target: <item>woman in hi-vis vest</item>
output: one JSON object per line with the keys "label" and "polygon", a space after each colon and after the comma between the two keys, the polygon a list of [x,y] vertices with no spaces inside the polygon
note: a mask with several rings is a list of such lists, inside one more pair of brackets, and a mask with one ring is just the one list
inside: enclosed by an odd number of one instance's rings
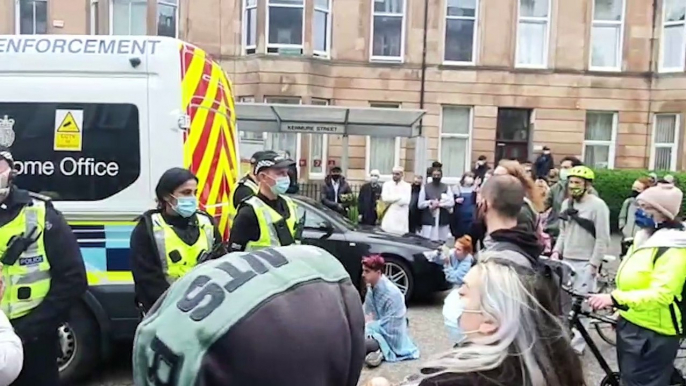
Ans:
{"label": "woman in hi-vis vest", "polygon": [[168,288],[170,284],[195,267],[203,254],[211,253],[218,256],[225,254],[220,233],[213,218],[208,214],[199,210],[197,196],[198,178],[188,170],[181,168],[173,168],[166,171],[161,177],[156,187],[157,208],[146,212],[141,216],[131,235],[130,248],[131,269],[135,283],[136,300],[143,313],[147,312]]}

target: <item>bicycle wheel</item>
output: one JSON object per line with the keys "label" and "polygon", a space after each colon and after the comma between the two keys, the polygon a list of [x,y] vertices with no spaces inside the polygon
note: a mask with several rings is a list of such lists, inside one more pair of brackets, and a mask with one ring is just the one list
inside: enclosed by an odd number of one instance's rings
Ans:
{"label": "bicycle wheel", "polygon": [[[616,330],[615,325],[595,320],[591,322],[591,323],[601,339],[612,346],[616,346]],[[615,289],[614,280],[604,281],[598,283],[598,293],[610,293]],[[618,313],[610,309],[596,311],[596,314],[617,320]]]}
{"label": "bicycle wheel", "polygon": [[621,380],[621,376],[619,372],[614,372],[611,374],[606,375],[602,380],[601,379],[600,386],[616,386],[620,384]]}
{"label": "bicycle wheel", "polygon": [[682,359],[686,358],[686,339],[682,339],[680,342],[680,346],[677,352],[677,354],[676,358],[678,359]]}

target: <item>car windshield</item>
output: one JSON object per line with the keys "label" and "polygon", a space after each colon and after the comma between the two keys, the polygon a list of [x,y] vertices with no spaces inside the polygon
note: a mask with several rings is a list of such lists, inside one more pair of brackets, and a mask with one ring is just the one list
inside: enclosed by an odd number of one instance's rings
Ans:
{"label": "car windshield", "polygon": [[321,212],[328,218],[330,218],[337,223],[344,226],[349,230],[354,230],[358,228],[348,217],[341,214],[337,212],[314,200],[304,197],[297,197],[297,199],[313,207],[317,210]]}

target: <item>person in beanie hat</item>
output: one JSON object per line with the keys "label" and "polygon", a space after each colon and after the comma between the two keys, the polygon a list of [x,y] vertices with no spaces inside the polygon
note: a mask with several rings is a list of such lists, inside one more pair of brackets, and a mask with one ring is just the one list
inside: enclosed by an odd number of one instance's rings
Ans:
{"label": "person in beanie hat", "polygon": [[686,321],[683,305],[684,296],[683,292],[686,279],[686,233],[682,224],[678,219],[683,197],[683,192],[671,184],[661,184],[647,189],[637,196],[636,224],[642,228],[635,236],[634,241],[618,270],[616,279],[617,289],[610,294],[591,295],[588,303],[595,309],[614,307],[619,309],[620,317],[616,328],[617,340],[617,356],[623,384],[629,386],[657,386],[671,384],[670,379],[675,373],[673,365],[682,337],[686,332],[684,325]]}
{"label": "person in beanie hat", "polygon": [[173,284],[138,326],[133,347],[133,383],[138,386],[357,386],[365,357],[365,320],[359,294],[342,264],[330,253],[316,246],[292,245],[251,252],[235,252],[203,264]]}
{"label": "person in beanie hat", "polygon": [[135,284],[136,300],[144,314],[169,287],[170,283],[178,279],[193,268],[204,253],[224,254],[222,237],[212,217],[199,209],[197,200],[198,178],[187,169],[175,167],[165,171],[160,178],[155,189],[157,208],[146,212],[138,218],[138,222],[131,234],[130,245],[130,253],[131,269]]}

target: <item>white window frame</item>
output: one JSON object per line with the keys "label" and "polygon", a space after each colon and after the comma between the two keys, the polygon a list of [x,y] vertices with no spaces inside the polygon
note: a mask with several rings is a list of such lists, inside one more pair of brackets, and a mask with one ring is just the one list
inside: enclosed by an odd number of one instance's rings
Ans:
{"label": "white window frame", "polygon": [[[298,175],[299,177],[301,172],[300,161],[302,153],[302,133],[296,133],[296,154],[291,154],[292,159],[295,161],[296,167],[298,171]],[[269,99],[294,99],[298,98],[299,102],[298,105],[303,105],[302,97],[292,96],[284,96],[270,95],[263,98],[263,103],[268,104],[273,102],[268,102]],[[272,135],[282,133],[267,132],[265,138],[265,145],[267,149],[273,148],[273,139]],[[279,150],[278,148],[273,150]]]}
{"label": "white window frame", "polygon": [[[547,17],[539,17],[521,16],[521,0],[517,0],[517,19],[515,53],[515,68],[523,68],[544,69],[548,67],[549,58],[550,42],[551,16],[553,10],[552,7],[552,1],[548,0],[548,13]],[[519,49],[518,49],[521,26],[522,23],[542,23],[544,20],[546,24],[545,41],[543,53],[543,64],[528,64],[519,62]]]}
{"label": "white window frame", "polygon": [[157,8],[155,22],[155,30],[156,35],[159,35],[159,27],[158,29],[159,22],[159,18],[160,14],[159,7],[161,5],[168,7],[174,7],[175,33],[174,39],[179,37],[179,26],[180,22],[179,17],[180,16],[179,11],[179,0],[174,1],[176,2],[161,0],[157,0]]}
{"label": "white window frame", "polygon": [[[255,18],[254,22],[257,23],[257,0],[255,0],[255,4],[252,6],[248,6],[248,0],[242,0],[243,9],[242,30],[242,40],[243,54],[248,55],[255,54],[257,46],[257,36],[255,38],[255,45],[248,45],[248,33],[249,35],[248,27],[248,23],[247,23],[249,11],[255,9]],[[257,35],[257,28],[256,30],[256,35]]]}
{"label": "white window frame", "polygon": [[[467,144],[465,158],[465,163],[466,169],[462,173],[469,171],[471,166],[472,142],[472,138],[474,126],[474,107],[465,105],[448,105],[441,105],[441,109],[439,119],[440,119],[438,149],[438,154],[437,158],[440,159],[442,146],[442,140],[445,138],[450,138],[467,139]],[[445,108],[462,108],[469,109],[469,130],[468,134],[444,133],[443,130],[443,116]],[[448,184],[458,184],[463,176],[450,176],[444,175],[442,181]]]}
{"label": "white window frame", "polygon": [[[114,2],[117,0],[109,0],[109,35],[114,35]],[[131,24],[132,12],[132,3],[143,3],[147,4],[147,0],[133,0],[129,5],[129,10],[128,14],[129,18],[129,24],[128,22],[129,28],[128,35],[131,35],[131,28],[132,22]],[[155,32],[157,32],[157,19],[156,18],[155,27]],[[178,16],[177,18],[177,26],[178,24]],[[148,30],[146,23],[146,31]],[[147,13],[146,15],[146,21],[147,19]],[[125,34],[121,36],[126,36]],[[177,32],[178,34],[178,27]]]}
{"label": "white window frame", "polygon": [[99,25],[98,21],[99,19],[99,0],[90,0],[90,23],[89,30],[91,35],[98,35],[99,33],[98,29]]}
{"label": "white window frame", "polygon": [[[284,4],[271,4],[272,0],[266,0],[266,12],[265,37],[267,53],[273,55],[279,55],[278,49],[283,48],[289,48],[300,49],[302,55],[304,51],[305,31],[306,19],[305,10],[306,0],[302,0],[302,5]],[[289,44],[269,43],[270,23],[270,11],[271,7],[280,8],[297,8],[301,9],[302,15],[302,25],[301,44]],[[270,52],[270,49],[276,49],[276,52]]]}
{"label": "white window frame", "polygon": [[313,56],[324,59],[328,59],[330,58],[332,34],[332,0],[326,0],[328,5],[328,9],[323,9],[317,6],[315,0],[314,9],[314,13],[312,19],[312,27],[313,35],[316,33],[315,28],[315,14],[318,12],[322,12],[326,14],[326,20],[327,24],[325,34],[326,32],[326,51],[322,51],[314,49],[314,36],[312,39],[313,52]]}
{"label": "white window frame", "polygon": [[[20,0],[15,0],[15,34],[21,34],[21,2]],[[36,13],[35,2],[45,2],[47,6],[46,7],[46,24],[49,19],[48,15],[49,11],[48,7],[49,5],[47,0],[35,0],[33,4],[33,35],[37,34],[36,31]],[[49,27],[46,25],[46,29]]]}
{"label": "white window frame", "polygon": [[[366,136],[365,153],[365,175],[368,176],[371,171],[371,138],[374,136]],[[370,107],[377,108],[399,109],[403,108],[401,103],[387,102],[370,102]],[[400,136],[395,138],[394,157],[394,167],[400,165],[400,156],[401,140]],[[380,174],[379,179],[382,181],[388,181],[392,179],[392,174]]]}
{"label": "white window frame", "polygon": [[[621,19],[618,21],[602,20],[595,20],[595,9],[597,0],[593,0],[592,9],[592,21],[590,35],[591,42],[589,46],[589,69],[595,71],[622,72],[623,54],[623,49],[625,28],[626,10],[626,0],[622,0],[622,8]],[[617,59],[617,66],[611,67],[594,66],[593,63],[592,49],[593,45],[593,31],[596,26],[601,27],[611,26],[614,27],[619,26],[619,38],[617,42],[615,42],[616,47],[615,47]]]}
{"label": "white window frame", "polygon": [[[658,72],[664,73],[675,72],[683,72],[686,64],[686,20],[666,22],[666,14],[667,8],[665,5],[665,1],[663,0],[662,5],[662,18],[659,55],[658,66]],[[680,58],[680,67],[664,67],[664,59],[665,39],[664,39],[666,27],[671,26],[682,26],[682,42]]]}
{"label": "white window frame", "polygon": [[370,0],[371,6],[370,36],[369,45],[370,62],[396,62],[403,63],[405,55],[407,11],[407,4],[409,0],[403,0],[403,11],[401,17],[401,35],[400,56],[396,57],[388,56],[376,56],[373,54],[374,42],[374,24],[375,16],[383,16],[398,17],[399,14],[395,13],[380,12],[378,13],[374,11],[374,2],[377,0]]}
{"label": "white window frame", "polygon": [[[614,169],[616,153],[616,144],[618,124],[618,112],[615,111],[587,110],[584,123],[584,138],[582,150],[581,160],[585,161],[586,146],[600,145],[601,146],[609,146],[608,157],[608,170]],[[592,140],[586,140],[585,136],[587,116],[589,113],[594,114],[613,114],[611,138],[610,141]]]}
{"label": "white window frame", "polygon": [[[329,134],[308,134],[308,159],[307,166],[309,180],[322,180],[326,177],[328,168],[328,140]],[[313,160],[312,153],[313,136],[320,135],[322,139],[322,172],[312,172],[313,165],[312,162]],[[331,104],[330,100],[321,98],[312,98],[310,104],[322,106],[330,106]],[[320,102],[326,102],[324,103],[314,103],[315,101]]]}
{"label": "white window frame", "polygon": [[[676,171],[678,162],[678,150],[680,139],[680,134],[681,114],[677,113],[658,113],[653,115],[653,119],[651,139],[649,166],[650,171],[655,169],[655,156],[657,148],[671,148],[670,171]],[[659,144],[655,143],[657,120],[657,116],[675,116],[675,132],[674,143],[670,144],[663,143]]]}
{"label": "white window frame", "polygon": [[[476,64],[476,57],[478,50],[477,51],[479,40],[479,23],[481,0],[476,0],[475,17],[455,16],[448,16],[448,0],[446,0],[444,11],[445,21],[443,31],[443,64],[448,65],[472,66]],[[445,59],[446,53],[446,49],[448,24],[448,20],[474,20],[474,26],[472,46],[472,61],[453,61]]]}

